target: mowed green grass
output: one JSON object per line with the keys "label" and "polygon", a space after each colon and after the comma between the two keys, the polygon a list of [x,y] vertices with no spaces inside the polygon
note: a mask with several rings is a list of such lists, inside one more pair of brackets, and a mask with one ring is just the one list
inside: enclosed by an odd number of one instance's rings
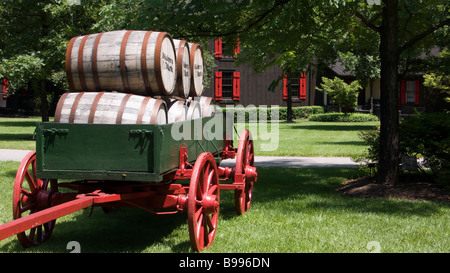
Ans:
{"label": "mowed green grass", "polygon": [[35,150],[35,140],[33,140],[33,134],[35,130],[37,123],[41,121],[41,117],[19,118],[6,118],[2,117],[0,120],[0,149],[14,149],[31,150]]}
{"label": "mowed green grass", "polygon": [[[414,201],[391,199],[362,199],[341,196],[336,190],[346,179],[358,176],[357,168],[258,168],[258,180],[254,188],[253,201],[249,212],[242,216],[237,216],[234,211],[234,195],[232,191],[221,191],[220,217],[215,242],[204,252],[215,253],[334,253],[349,252],[365,253],[375,250],[367,246],[375,244],[380,252],[399,253],[450,252],[449,228],[450,218],[450,205],[442,203],[425,201]],[[67,244],[71,241],[79,241],[82,253],[111,252],[154,253],[181,253],[192,252],[190,245],[186,213],[156,216],[140,209],[120,208],[107,214],[95,207],[90,217],[91,210],[87,209],[65,216],[57,220],[56,227],[50,240],[37,247],[24,250],[14,236],[0,242],[0,252],[21,252],[68,253]],[[0,224],[12,220],[11,199],[14,178],[19,162],[0,162]]]}
{"label": "mowed green grass", "polygon": [[306,120],[295,120],[295,123],[278,122],[270,123],[266,125],[257,123],[243,124],[235,124],[239,133],[245,128],[249,128],[252,133],[254,141],[256,155],[267,156],[301,156],[312,157],[316,156],[335,157],[349,156],[353,157],[361,155],[367,147],[363,141],[358,136],[359,132],[373,129],[380,122],[354,122],[350,123],[342,122],[313,122]]}
{"label": "mowed green grass", "polygon": [[[359,132],[371,129],[379,124],[378,122],[359,122],[353,123],[331,122],[312,122],[305,120],[297,120],[293,123],[280,122],[268,123],[267,125],[256,123],[236,124],[236,131],[240,134],[244,128],[249,128],[252,133],[254,141],[256,155],[265,156],[329,156],[348,156],[353,157],[361,155],[367,147],[364,143],[358,136]],[[36,125],[41,119],[37,117],[31,118],[0,118],[0,149],[16,149],[35,150],[35,145],[33,135]],[[235,133],[236,147],[238,138]]]}

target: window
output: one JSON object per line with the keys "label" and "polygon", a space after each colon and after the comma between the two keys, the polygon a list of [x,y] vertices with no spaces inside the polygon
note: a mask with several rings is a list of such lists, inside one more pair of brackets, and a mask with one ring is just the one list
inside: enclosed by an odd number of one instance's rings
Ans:
{"label": "window", "polygon": [[[289,82],[291,89],[291,95],[293,99],[298,99],[302,100],[306,99],[306,73],[300,72],[298,76],[296,77],[292,77],[289,81]],[[289,99],[288,98],[288,80],[286,74],[285,74],[283,78],[283,100]]]}
{"label": "window", "polygon": [[[219,39],[215,40],[215,58],[223,58],[226,57],[222,54],[227,51],[227,45],[225,42],[224,43],[220,37]],[[234,55],[231,57],[235,58],[238,53],[239,55],[240,49],[239,39],[238,38],[236,47],[234,50]]]}
{"label": "window", "polygon": [[418,105],[420,101],[420,84],[419,80],[402,80],[400,84],[400,98],[401,104],[414,104]]}
{"label": "window", "polygon": [[228,71],[219,71],[215,72],[215,100],[220,101],[224,99],[229,99],[237,101],[240,99],[240,72],[233,71],[227,70]]}
{"label": "window", "polygon": [[226,71],[222,72],[222,97],[227,98],[232,98],[233,92],[233,72],[224,72]]}

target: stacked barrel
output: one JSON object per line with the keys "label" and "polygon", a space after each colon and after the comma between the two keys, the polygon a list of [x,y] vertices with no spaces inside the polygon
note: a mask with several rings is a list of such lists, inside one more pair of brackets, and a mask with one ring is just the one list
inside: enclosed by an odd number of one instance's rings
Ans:
{"label": "stacked barrel", "polygon": [[213,98],[202,97],[204,66],[202,49],[198,43],[190,43],[184,40],[173,39],[167,32],[122,30],[75,37],[70,40],[66,53],[66,71],[70,92],[63,94],[58,102],[55,114],[55,122],[68,123],[121,124],[163,124],[214,115]]}

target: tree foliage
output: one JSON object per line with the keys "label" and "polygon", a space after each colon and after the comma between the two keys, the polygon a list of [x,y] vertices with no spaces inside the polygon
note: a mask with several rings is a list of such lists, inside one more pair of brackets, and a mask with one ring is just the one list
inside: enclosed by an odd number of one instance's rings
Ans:
{"label": "tree foliage", "polygon": [[333,104],[337,104],[339,108],[339,112],[342,112],[342,108],[345,112],[349,112],[355,109],[357,102],[359,92],[358,91],[361,87],[358,81],[352,81],[349,85],[343,80],[337,77],[330,79],[326,77],[322,77],[322,81],[321,88],[316,87],[317,90],[325,92],[330,96],[330,100]]}
{"label": "tree foliage", "polygon": [[[386,0],[378,1],[356,0],[145,0],[138,1],[126,0],[83,0],[80,5],[70,5],[64,0],[3,0],[0,5],[0,24],[4,34],[0,42],[1,76],[10,77],[10,82],[22,83],[28,80],[49,80],[54,83],[58,79],[63,79],[64,50],[70,38],[78,35],[101,31],[121,29],[138,29],[170,32],[175,38],[201,42],[206,47],[208,40],[220,37],[229,45],[234,45],[238,39],[242,48],[236,63],[244,62],[253,66],[257,72],[278,64],[285,72],[307,71],[317,71],[320,67],[335,63],[343,53],[354,61],[352,65],[357,69],[365,70],[364,74],[370,78],[375,71],[370,69],[379,62],[381,82],[380,179],[395,183],[398,161],[398,75],[406,75],[419,71],[426,71],[432,66],[439,65],[448,71],[448,61],[434,57],[430,53],[432,48],[436,47],[441,50],[450,45],[449,24],[450,5],[447,0]],[[30,72],[21,76],[19,71]],[[212,65],[212,56],[207,61]],[[19,62],[19,57],[27,61]]]}
{"label": "tree foliage", "polygon": [[10,84],[10,91],[14,92],[21,88],[26,88],[30,83],[41,88],[36,88],[35,92],[41,100],[41,111],[43,120],[48,120],[47,96],[48,84],[58,85],[60,88],[67,89],[66,79],[64,71],[65,51],[70,38],[95,31],[94,23],[98,21],[99,11],[103,4],[102,0],[83,0],[83,5],[77,5],[67,1],[53,0],[40,1],[36,0],[3,0],[0,4],[0,25],[2,29],[2,38],[0,42],[0,77],[8,77]]}

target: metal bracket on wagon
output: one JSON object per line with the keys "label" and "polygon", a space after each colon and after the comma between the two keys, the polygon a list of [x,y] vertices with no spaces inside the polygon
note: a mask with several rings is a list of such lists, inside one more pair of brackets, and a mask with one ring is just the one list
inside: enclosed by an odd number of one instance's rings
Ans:
{"label": "metal bracket on wagon", "polygon": [[59,134],[68,134],[69,130],[67,129],[63,129],[52,128],[48,129],[43,129],[42,132],[44,134],[54,135]]}

